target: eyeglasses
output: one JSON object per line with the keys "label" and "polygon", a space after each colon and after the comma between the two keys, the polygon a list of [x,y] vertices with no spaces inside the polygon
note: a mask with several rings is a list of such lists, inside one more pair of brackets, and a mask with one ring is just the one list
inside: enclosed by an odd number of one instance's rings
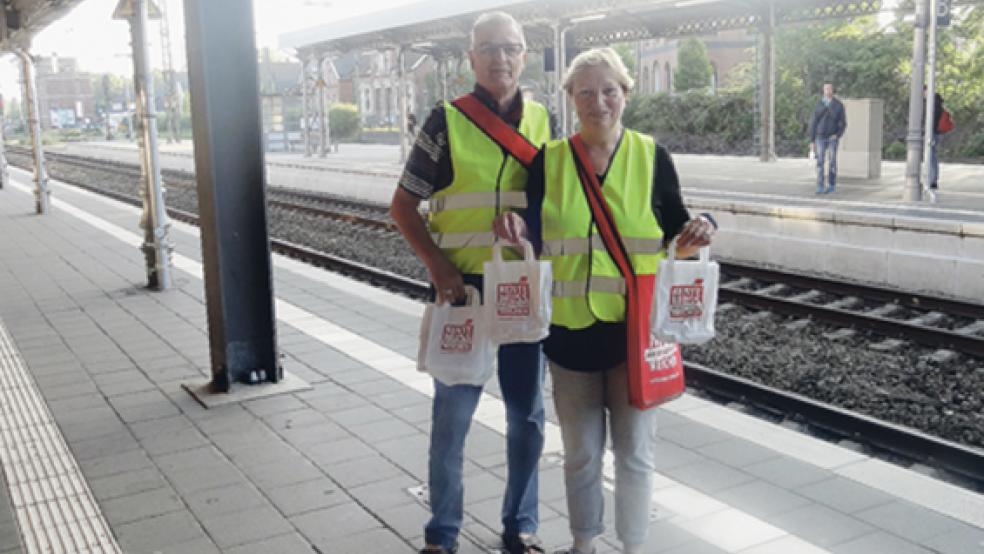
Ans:
{"label": "eyeglasses", "polygon": [[525,51],[525,47],[521,44],[517,43],[506,43],[504,44],[483,44],[476,48],[476,51],[481,55],[488,58],[492,58],[497,56],[501,52],[506,56],[512,58],[518,57],[520,55]]}

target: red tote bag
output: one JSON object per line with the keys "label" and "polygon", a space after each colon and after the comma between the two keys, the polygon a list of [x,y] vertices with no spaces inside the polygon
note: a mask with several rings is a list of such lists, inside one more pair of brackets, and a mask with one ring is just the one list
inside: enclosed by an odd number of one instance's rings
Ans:
{"label": "red tote bag", "polygon": [[685,385],[683,365],[679,345],[675,343],[664,343],[654,339],[650,331],[650,313],[655,285],[655,275],[636,275],[631,266],[628,253],[614,223],[614,219],[601,191],[601,187],[578,133],[569,140],[572,149],[580,180],[604,244],[626,281],[626,310],[628,391],[630,404],[639,409],[648,409],[676,398],[684,393]]}

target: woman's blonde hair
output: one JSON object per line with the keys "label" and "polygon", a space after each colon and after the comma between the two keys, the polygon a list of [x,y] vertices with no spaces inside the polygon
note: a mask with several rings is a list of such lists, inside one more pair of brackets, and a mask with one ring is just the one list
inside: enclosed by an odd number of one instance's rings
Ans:
{"label": "woman's blonde hair", "polygon": [[596,48],[583,52],[575,57],[571,63],[563,82],[563,87],[569,94],[573,94],[573,83],[576,76],[589,67],[603,66],[612,70],[615,74],[616,79],[626,94],[632,91],[634,82],[621,58],[616,51],[609,47]]}

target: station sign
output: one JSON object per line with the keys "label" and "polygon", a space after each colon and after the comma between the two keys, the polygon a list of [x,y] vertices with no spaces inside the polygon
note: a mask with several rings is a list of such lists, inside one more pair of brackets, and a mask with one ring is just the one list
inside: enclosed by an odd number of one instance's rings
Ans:
{"label": "station sign", "polygon": [[952,0],[937,0],[936,18],[937,22],[937,26],[949,26],[951,23]]}

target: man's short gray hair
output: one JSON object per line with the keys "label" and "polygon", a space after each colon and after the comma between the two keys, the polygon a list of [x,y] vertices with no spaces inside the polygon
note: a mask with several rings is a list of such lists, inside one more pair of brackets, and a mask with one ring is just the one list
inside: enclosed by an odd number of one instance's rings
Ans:
{"label": "man's short gray hair", "polygon": [[521,39],[522,44],[525,48],[526,44],[525,35],[522,25],[511,15],[503,11],[493,11],[481,14],[475,21],[471,30],[471,47],[473,50],[476,46],[476,31],[481,28],[505,25],[511,25],[518,33]]}
{"label": "man's short gray hair", "polygon": [[577,55],[573,60],[563,82],[563,87],[569,94],[573,94],[573,82],[577,75],[588,68],[601,66],[609,68],[614,72],[616,79],[625,93],[631,92],[634,86],[634,81],[618,53],[610,47],[603,47],[589,50]]}

